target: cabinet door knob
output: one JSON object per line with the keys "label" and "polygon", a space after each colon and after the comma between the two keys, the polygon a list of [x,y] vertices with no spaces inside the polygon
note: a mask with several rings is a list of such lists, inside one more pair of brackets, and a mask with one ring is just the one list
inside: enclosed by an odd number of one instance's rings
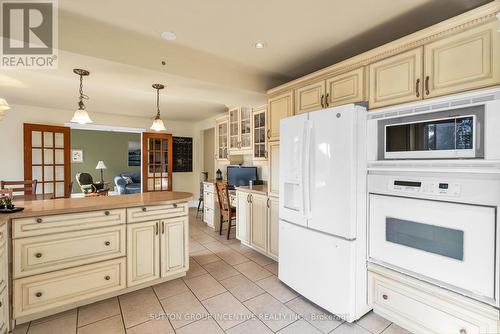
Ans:
{"label": "cabinet door knob", "polygon": [[42,292],[38,292],[34,295],[39,298],[40,297],[42,296]]}
{"label": "cabinet door knob", "polygon": [[37,258],[41,258],[42,257],[42,253],[36,253],[35,256]]}
{"label": "cabinet door knob", "polygon": [[0,301],[0,307],[4,306],[3,305],[2,301],[1,303]]}
{"label": "cabinet door knob", "polygon": [[177,202],[176,204],[175,202],[173,205],[174,208],[177,208],[178,206]]}
{"label": "cabinet door knob", "polygon": [[164,234],[165,230],[165,225],[164,221],[160,222],[162,223],[162,229],[161,233]]}
{"label": "cabinet door knob", "polygon": [[428,76],[426,76],[425,81],[425,89],[426,95],[429,95],[430,94],[429,87],[429,83],[430,77]]}
{"label": "cabinet door knob", "polygon": [[105,241],[105,246],[109,246],[110,245],[110,241]]}
{"label": "cabinet door knob", "polygon": [[146,212],[147,208],[146,210],[146,207],[143,207],[142,210],[144,212]]}
{"label": "cabinet door knob", "polygon": [[42,223],[43,219],[42,221],[42,218],[37,218],[36,221],[38,223]]}
{"label": "cabinet door knob", "polygon": [[460,329],[459,333],[462,334],[467,334],[467,331],[464,329]]}
{"label": "cabinet door knob", "polygon": [[388,296],[385,294],[383,294],[382,297],[385,301],[386,300],[388,299]]}
{"label": "cabinet door knob", "polygon": [[326,107],[324,105],[324,94],[322,94],[321,97],[321,102],[320,100],[321,106],[322,108]]}
{"label": "cabinet door knob", "polygon": [[270,135],[270,129],[268,129],[267,132],[267,138],[270,139],[271,138]]}
{"label": "cabinet door knob", "polygon": [[329,105],[329,100],[328,102],[329,97],[329,93],[327,93],[325,99],[325,104],[327,108]]}
{"label": "cabinet door knob", "polygon": [[105,211],[104,213],[107,217],[108,215],[109,217],[110,213],[109,211]]}
{"label": "cabinet door knob", "polygon": [[104,280],[110,280],[110,276],[108,275],[107,274],[104,278],[106,279]]}
{"label": "cabinet door knob", "polygon": [[417,98],[420,97],[420,79],[419,77],[416,81],[416,85],[415,88],[416,92],[416,96]]}
{"label": "cabinet door knob", "polygon": [[265,151],[264,155],[265,159],[268,159],[268,151]]}

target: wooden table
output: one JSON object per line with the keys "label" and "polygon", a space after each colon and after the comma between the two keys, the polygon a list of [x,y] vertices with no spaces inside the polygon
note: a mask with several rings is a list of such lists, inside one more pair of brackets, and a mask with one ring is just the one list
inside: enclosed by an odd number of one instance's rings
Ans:
{"label": "wooden table", "polygon": [[48,193],[44,194],[40,194],[32,195],[34,194],[17,195],[13,196],[13,201],[14,203],[18,201],[25,201],[23,202],[30,201],[43,200],[54,199],[54,194],[52,193]]}

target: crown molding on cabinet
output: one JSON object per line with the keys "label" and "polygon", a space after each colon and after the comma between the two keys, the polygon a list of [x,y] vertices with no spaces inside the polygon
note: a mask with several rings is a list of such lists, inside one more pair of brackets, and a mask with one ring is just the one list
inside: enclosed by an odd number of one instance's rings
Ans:
{"label": "crown molding on cabinet", "polygon": [[500,0],[496,0],[487,4],[414,33],[383,45],[323,69],[271,89],[267,91],[268,96],[272,97],[286,91],[311,82],[323,79],[365,66],[375,62],[395,55],[424,45],[437,40],[471,28],[480,25],[496,20],[500,14]]}

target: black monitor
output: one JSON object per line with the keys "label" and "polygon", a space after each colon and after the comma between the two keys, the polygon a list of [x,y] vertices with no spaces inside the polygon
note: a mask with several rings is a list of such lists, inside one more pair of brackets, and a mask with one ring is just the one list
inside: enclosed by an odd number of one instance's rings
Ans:
{"label": "black monitor", "polygon": [[250,180],[257,181],[257,167],[233,166],[227,166],[227,181],[229,188],[233,188],[236,186],[248,186]]}

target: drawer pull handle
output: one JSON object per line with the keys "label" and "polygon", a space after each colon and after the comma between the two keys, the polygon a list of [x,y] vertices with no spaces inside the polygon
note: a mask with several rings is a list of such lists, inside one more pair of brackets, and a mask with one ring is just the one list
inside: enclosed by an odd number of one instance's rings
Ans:
{"label": "drawer pull handle", "polygon": [[38,292],[34,295],[36,295],[37,298],[38,296],[38,298],[42,296],[42,292]]}
{"label": "drawer pull handle", "polygon": [[1,303],[0,301],[0,307],[4,306],[3,305],[2,301]]}
{"label": "drawer pull handle", "polygon": [[42,218],[37,218],[36,221],[38,223],[42,223],[43,219],[42,221]]}
{"label": "drawer pull handle", "polygon": [[108,215],[109,217],[110,213],[109,211],[105,211],[104,213],[107,217]]}
{"label": "drawer pull handle", "polygon": [[462,334],[467,334],[467,331],[464,329],[460,329],[459,333]]}
{"label": "drawer pull handle", "polygon": [[42,257],[42,253],[36,253],[35,256],[37,258],[41,258]]}
{"label": "drawer pull handle", "polygon": [[382,297],[385,301],[386,300],[388,299],[388,296],[385,294],[383,294]]}
{"label": "drawer pull handle", "polygon": [[142,210],[144,212],[146,212],[147,208],[145,207],[143,207]]}
{"label": "drawer pull handle", "polygon": [[105,246],[110,246],[110,241],[105,241]]}
{"label": "drawer pull handle", "polygon": [[105,280],[110,280],[110,276],[108,275],[106,275],[105,278]]}
{"label": "drawer pull handle", "polygon": [[175,202],[173,205],[174,208],[177,208],[178,206]]}

